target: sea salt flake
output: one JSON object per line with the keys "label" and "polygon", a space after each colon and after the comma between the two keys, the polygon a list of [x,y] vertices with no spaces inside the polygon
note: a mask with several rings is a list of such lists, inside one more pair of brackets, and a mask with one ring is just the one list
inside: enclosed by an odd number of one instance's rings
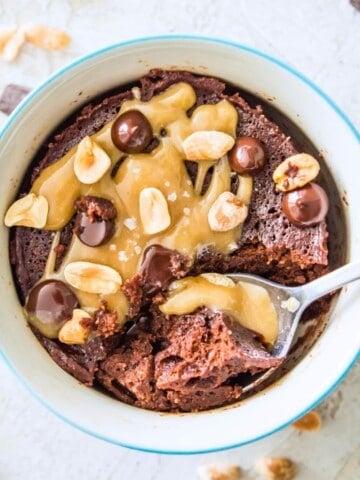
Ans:
{"label": "sea salt flake", "polygon": [[123,223],[127,229],[128,228],[131,231],[135,230],[137,227],[137,221],[135,217],[127,217],[123,222]]}
{"label": "sea salt flake", "polygon": [[177,199],[177,195],[176,192],[172,192],[172,193],[167,196],[169,197],[167,197],[169,201],[173,202]]}
{"label": "sea salt flake", "polygon": [[294,297],[289,297],[288,299],[281,302],[281,308],[288,310],[291,313],[293,313],[297,311],[300,305],[300,302]]}
{"label": "sea salt flake", "polygon": [[166,187],[170,187],[170,182],[169,181],[165,181],[164,184]]}
{"label": "sea salt flake", "polygon": [[188,191],[184,191],[182,195],[183,197],[188,198],[190,197],[190,193]]}
{"label": "sea salt flake", "polygon": [[118,259],[122,262],[126,262],[130,259],[129,258],[127,254],[125,251],[119,251],[118,254]]}
{"label": "sea salt flake", "polygon": [[183,210],[184,215],[189,215],[190,213],[190,208],[186,207],[184,207]]}
{"label": "sea salt flake", "polygon": [[141,170],[140,169],[139,167],[133,167],[132,169],[132,173],[135,175],[139,174]]}
{"label": "sea salt flake", "polygon": [[116,244],[110,244],[109,246],[109,250],[112,251],[116,251]]}
{"label": "sea salt flake", "polygon": [[142,250],[141,247],[137,245],[137,246],[134,247],[134,250],[137,255],[141,255],[140,254]]}

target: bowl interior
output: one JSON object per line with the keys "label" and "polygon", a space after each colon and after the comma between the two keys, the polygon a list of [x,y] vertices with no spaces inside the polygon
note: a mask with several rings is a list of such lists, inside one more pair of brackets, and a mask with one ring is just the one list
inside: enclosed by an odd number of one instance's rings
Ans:
{"label": "bowl interior", "polygon": [[[360,216],[347,206],[360,201],[360,192],[352,175],[354,159],[359,156],[359,142],[353,128],[338,110],[317,88],[282,64],[248,48],[219,41],[187,37],[170,37],[139,40],[111,47],[81,59],[56,74],[31,94],[10,118],[0,135],[0,160],[3,170],[0,212],[2,217],[15,195],[23,174],[35,153],[52,130],[66,117],[83,103],[109,89],[134,81],[153,67],[182,69],[219,77],[256,95],[265,101],[271,96],[273,105],[304,131],[308,140],[324,153],[326,182],[336,179],[335,209],[345,214],[331,214],[331,235],[341,247],[332,249],[337,253],[332,260],[334,265],[343,264],[345,253],[351,261],[359,258]],[[142,410],[122,403],[80,384],[52,362],[27,327],[13,284],[7,248],[0,251],[0,287],[4,297],[0,325],[0,348],[6,360],[24,382],[47,407],[72,424],[92,434],[112,442],[135,448],[166,453],[190,453],[211,451],[240,445],[262,437],[292,421],[322,399],[340,380],[353,362],[358,350],[356,312],[359,306],[357,287],[352,285],[342,292],[330,324],[311,350],[288,374],[260,393],[233,406],[196,414],[172,415]],[[0,236],[2,246],[8,244],[8,230],[1,225]],[[346,239],[345,216],[349,234],[349,242],[346,249]],[[340,199],[346,193],[346,204]],[[339,352],[339,356],[332,355],[335,350]]]}

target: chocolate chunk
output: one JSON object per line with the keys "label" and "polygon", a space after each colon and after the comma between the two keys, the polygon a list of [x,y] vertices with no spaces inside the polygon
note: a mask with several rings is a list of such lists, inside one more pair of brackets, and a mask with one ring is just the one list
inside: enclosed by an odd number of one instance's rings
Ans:
{"label": "chocolate chunk", "polygon": [[10,115],[20,102],[27,96],[31,89],[19,85],[13,84],[8,84],[5,88],[0,98],[0,111],[4,112],[5,114]]}
{"label": "chocolate chunk", "polygon": [[56,338],[60,329],[66,321],[72,318],[73,310],[79,306],[78,299],[66,284],[58,280],[45,280],[34,287],[31,291],[28,297],[25,305],[25,309],[28,315],[28,321],[33,325],[44,335],[49,338]]}
{"label": "chocolate chunk", "polygon": [[139,272],[130,279],[126,281],[122,289],[129,302],[130,307],[128,313],[129,317],[135,317],[144,306],[148,306],[152,302],[159,302],[163,300],[163,295],[172,281],[183,277],[188,273],[190,266],[189,258],[180,254],[179,252],[155,244],[150,246],[145,250],[141,266]]}
{"label": "chocolate chunk", "polygon": [[360,0],[350,0],[350,3],[353,7],[359,11],[360,11]]}
{"label": "chocolate chunk", "polygon": [[83,196],[75,202],[75,207],[78,212],[75,222],[74,232],[83,244],[93,247],[102,245],[109,241],[112,237],[115,230],[114,219],[116,215],[116,211],[111,201],[105,199],[100,197],[87,196]]}
{"label": "chocolate chunk", "polygon": [[326,193],[323,188],[315,183],[311,183],[301,188],[288,192],[283,196],[282,205],[283,211],[290,222],[298,227],[307,227],[315,225],[324,220],[327,214],[329,206],[329,201]]}
{"label": "chocolate chunk", "polygon": [[184,265],[183,257],[175,251],[164,247],[160,245],[151,245],[145,250],[140,272],[147,285],[152,287],[147,291],[153,293],[163,290],[166,290],[172,281],[183,276]]}
{"label": "chocolate chunk", "polygon": [[241,174],[254,174],[259,172],[264,167],[266,160],[264,149],[260,141],[252,137],[243,136],[237,138],[235,144],[229,153],[229,161],[233,170]]}
{"label": "chocolate chunk", "polygon": [[153,137],[152,128],[147,118],[138,110],[129,110],[118,117],[113,124],[111,130],[111,137],[114,144],[122,151],[128,153],[139,153],[145,150],[150,143]]}
{"label": "chocolate chunk", "polygon": [[92,247],[96,247],[104,244],[108,242],[112,237],[114,233],[114,222],[111,220],[98,220],[92,221],[84,212],[80,212],[76,217],[74,232],[77,235],[81,242],[88,246]]}

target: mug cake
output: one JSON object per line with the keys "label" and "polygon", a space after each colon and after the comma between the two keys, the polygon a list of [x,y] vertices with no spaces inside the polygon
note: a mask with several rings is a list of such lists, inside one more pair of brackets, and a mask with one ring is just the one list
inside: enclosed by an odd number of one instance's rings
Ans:
{"label": "mug cake", "polygon": [[[146,409],[165,411],[197,411],[225,405],[238,400],[250,376],[281,364],[283,360],[270,356],[277,337],[277,316],[266,290],[244,282],[234,284],[225,273],[242,272],[256,274],[287,285],[301,285],[328,272],[328,230],[326,221],[329,205],[327,185],[317,183],[320,165],[313,152],[300,149],[296,137],[272,119],[247,94],[217,78],[197,75],[184,71],[154,69],[131,85],[122,86],[90,102],[64,122],[38,152],[24,177],[17,199],[6,212],[5,224],[11,228],[9,249],[15,284],[30,327],[54,361],[82,383],[104,390],[124,402]],[[330,303],[321,299],[312,308],[312,315],[326,312]]]}

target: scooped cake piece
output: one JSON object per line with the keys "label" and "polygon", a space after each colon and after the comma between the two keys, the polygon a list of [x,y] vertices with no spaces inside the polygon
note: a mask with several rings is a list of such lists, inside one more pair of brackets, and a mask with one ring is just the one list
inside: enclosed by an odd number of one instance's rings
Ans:
{"label": "scooped cake piece", "polygon": [[234,88],[217,79],[179,71],[152,70],[136,84],[91,103],[70,118],[38,153],[25,177],[16,202],[11,205],[5,217],[5,224],[11,228],[10,253],[16,283],[29,323],[42,344],[61,367],[88,385],[101,386],[124,402],[148,409],[193,411],[224,405],[241,397],[244,375],[252,375],[282,363],[270,355],[277,336],[277,316],[266,290],[244,283],[235,284],[222,274],[235,271],[256,273],[286,284],[301,284],[327,272],[327,193],[316,181],[320,165],[313,156],[296,150],[292,140],[264,115],[260,107],[252,108]]}

